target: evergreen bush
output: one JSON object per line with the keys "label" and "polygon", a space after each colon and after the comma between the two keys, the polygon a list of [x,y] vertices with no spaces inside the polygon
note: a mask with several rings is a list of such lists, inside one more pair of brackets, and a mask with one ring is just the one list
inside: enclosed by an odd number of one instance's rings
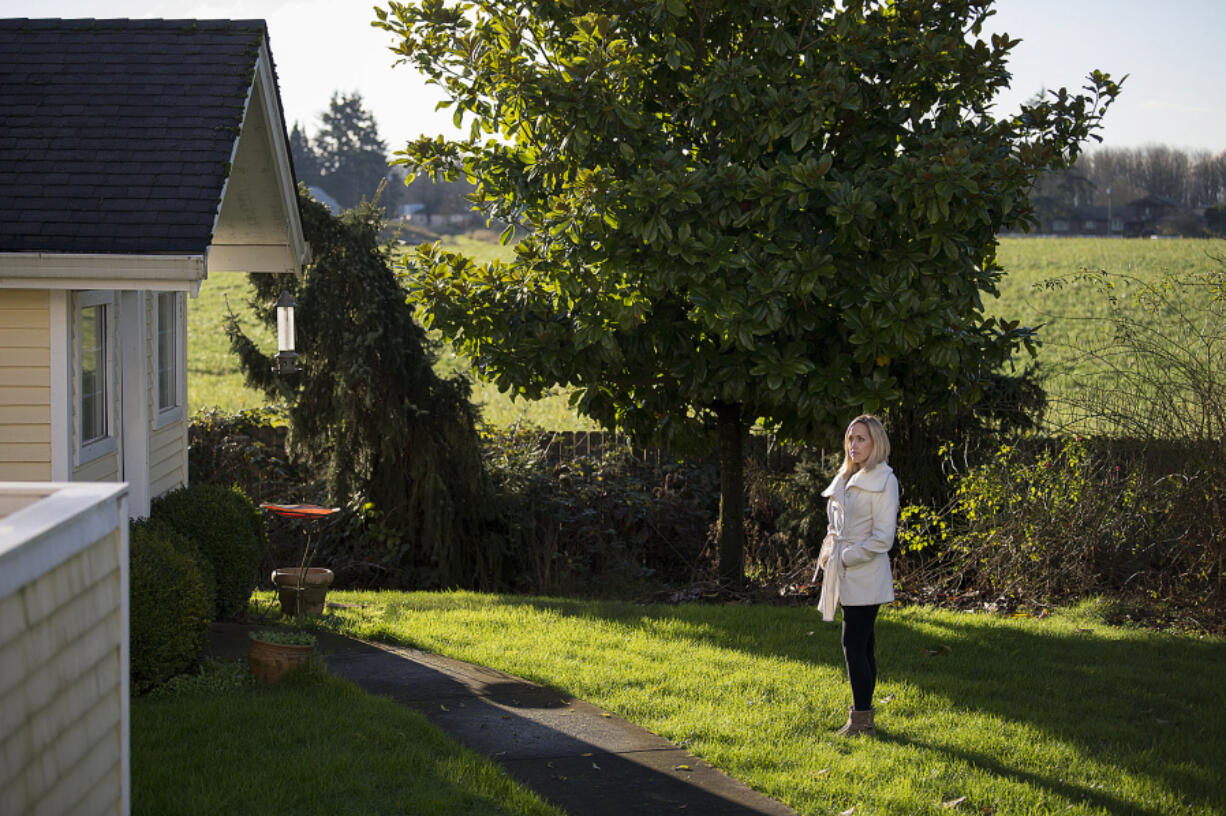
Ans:
{"label": "evergreen bush", "polygon": [[402,588],[451,587],[498,588],[507,582],[506,542],[494,533],[490,484],[483,465],[469,383],[463,376],[443,378],[433,372],[438,350],[415,319],[392,267],[392,248],[378,243],[384,221],[381,210],[369,202],[337,216],[300,190],[299,206],[313,258],[301,279],[288,275],[251,275],[256,315],[271,324],[275,321],[274,303],[283,288],[297,297],[297,326],[311,328],[297,336],[300,371],[286,376],[275,374],[273,364],[232,319],[226,328],[249,384],[288,406],[290,453],[324,481],[327,503],[344,509],[335,523],[320,531],[320,550],[345,584]]}
{"label": "evergreen bush", "polygon": [[155,500],[151,509],[151,518],[185,536],[211,565],[215,586],[215,612],[218,618],[233,618],[241,616],[256,585],[257,575],[265,550],[264,527],[260,512],[239,488],[205,484],[194,484],[189,487],[174,491]]}
{"label": "evergreen bush", "polygon": [[130,603],[129,614],[131,687],[134,693],[142,693],[191,668],[202,654],[212,610],[199,562],[189,551],[190,545],[182,536],[163,525],[148,521],[132,523],[130,527]]}

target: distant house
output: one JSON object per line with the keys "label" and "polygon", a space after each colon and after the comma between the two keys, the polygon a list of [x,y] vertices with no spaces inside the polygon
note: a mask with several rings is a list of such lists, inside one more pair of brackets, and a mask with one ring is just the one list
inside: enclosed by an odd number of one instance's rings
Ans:
{"label": "distant house", "polygon": [[309,250],[302,234],[287,137],[266,27],[260,20],[0,20],[0,359],[0,481],[128,481],[130,514],[147,516],[152,498],[187,483],[187,309],[207,276],[227,272],[299,273]]}
{"label": "distant house", "polygon": [[1131,237],[1154,235],[1160,232],[1160,226],[1163,221],[1179,214],[1185,209],[1171,199],[1161,196],[1150,195],[1127,203],[1121,209],[1125,220],[1124,235]]}
{"label": "distant house", "polygon": [[340,215],[344,209],[327,191],[318,186],[310,186],[308,191],[311,197],[326,207],[334,214]]}
{"label": "distant house", "polygon": [[1073,208],[1067,212],[1045,218],[1041,226],[1041,232],[1053,235],[1107,236],[1123,234],[1125,222],[1118,209],[1088,205]]}
{"label": "distant house", "polygon": [[1173,219],[1186,218],[1191,212],[1168,198],[1157,196],[1147,196],[1130,202],[1112,207],[1091,205],[1072,207],[1065,211],[1048,214],[1043,218],[1039,231],[1044,234],[1059,236],[1112,236],[1135,237],[1153,235],[1168,231],[1163,226],[1173,224]]}

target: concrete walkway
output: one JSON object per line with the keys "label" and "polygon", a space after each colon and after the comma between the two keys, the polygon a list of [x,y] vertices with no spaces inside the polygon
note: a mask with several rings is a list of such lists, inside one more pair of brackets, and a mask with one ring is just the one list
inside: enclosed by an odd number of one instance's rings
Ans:
{"label": "concrete walkway", "polygon": [[[512,776],[572,816],[654,816],[678,812],[700,816],[795,816],[792,810],[757,793],[662,738],[587,703],[505,673],[416,650],[382,645],[325,633],[318,637],[329,671],[352,682],[372,694],[383,695],[423,713],[434,724],[466,746],[495,760]],[[245,658],[251,625],[218,623],[210,627],[208,654],[221,659]]]}

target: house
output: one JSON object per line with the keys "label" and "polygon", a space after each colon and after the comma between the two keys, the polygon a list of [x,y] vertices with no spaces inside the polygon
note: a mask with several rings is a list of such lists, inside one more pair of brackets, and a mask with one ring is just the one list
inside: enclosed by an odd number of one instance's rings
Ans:
{"label": "house", "polygon": [[1122,235],[1125,225],[1122,213],[1105,206],[1084,205],[1070,208],[1062,212],[1048,215],[1043,218],[1040,229],[1040,233],[1058,236],[1070,235],[1085,236],[1104,235]]}
{"label": "house", "polygon": [[152,498],[187,483],[186,315],[200,286],[212,274],[231,272],[299,273],[308,252],[301,230],[290,154],[266,26],[260,20],[50,20],[0,19],[0,370],[0,481],[128,482],[130,515],[147,516]]}
{"label": "house", "polygon": [[187,483],[187,316],[191,300],[211,273],[299,273],[309,251],[302,234],[293,173],[266,26],[260,21],[62,20],[0,20],[0,813],[129,813],[128,519],[148,515],[152,498]]}
{"label": "house", "polygon": [[1124,235],[1131,237],[1152,235],[1162,232],[1162,222],[1181,213],[1184,209],[1176,202],[1164,196],[1148,195],[1142,198],[1129,202],[1122,207],[1122,216],[1125,220]]}

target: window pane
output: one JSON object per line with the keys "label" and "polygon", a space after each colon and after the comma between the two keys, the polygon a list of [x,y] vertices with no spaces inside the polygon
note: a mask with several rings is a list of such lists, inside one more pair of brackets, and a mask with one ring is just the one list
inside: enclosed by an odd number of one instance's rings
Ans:
{"label": "window pane", "polygon": [[177,404],[177,348],[176,293],[158,293],[156,302],[157,322],[157,389],[159,409],[174,408]]}
{"label": "window pane", "polygon": [[107,417],[106,342],[106,308],[99,305],[81,309],[80,357],[81,365],[80,422],[82,443],[87,442],[107,436]]}

